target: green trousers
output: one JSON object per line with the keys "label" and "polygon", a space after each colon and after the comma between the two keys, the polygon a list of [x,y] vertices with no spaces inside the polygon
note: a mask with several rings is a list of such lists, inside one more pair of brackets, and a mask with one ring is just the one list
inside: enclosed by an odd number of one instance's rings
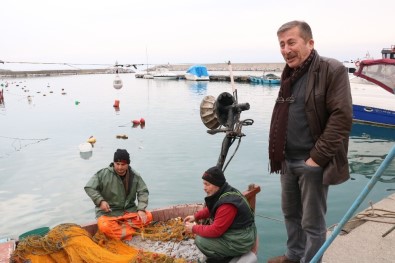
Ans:
{"label": "green trousers", "polygon": [[234,257],[242,255],[250,251],[254,245],[256,240],[257,233],[255,223],[249,227],[244,229],[230,229],[225,232],[221,237],[217,238],[206,238],[199,236],[195,236],[195,243],[201,252],[208,257],[218,258],[223,257]]}

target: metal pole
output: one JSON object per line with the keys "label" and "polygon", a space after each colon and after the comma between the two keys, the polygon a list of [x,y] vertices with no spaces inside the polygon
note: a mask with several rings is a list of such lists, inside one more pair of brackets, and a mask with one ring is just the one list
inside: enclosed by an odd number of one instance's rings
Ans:
{"label": "metal pole", "polygon": [[[228,67],[230,74],[230,78],[232,90],[233,96],[235,96],[235,91],[236,91],[234,83],[234,79],[233,75],[232,66],[230,61],[228,61]],[[236,104],[237,102],[237,97],[235,97],[236,99]]]}
{"label": "metal pole", "polygon": [[394,158],[395,154],[395,145],[394,145],[371,179],[354,202],[350,208],[336,227],[330,236],[322,246],[310,262],[311,263],[316,263],[322,257],[324,253],[344,226],[354,214],[357,209],[372,189],[383,173],[387,168],[391,162]]}

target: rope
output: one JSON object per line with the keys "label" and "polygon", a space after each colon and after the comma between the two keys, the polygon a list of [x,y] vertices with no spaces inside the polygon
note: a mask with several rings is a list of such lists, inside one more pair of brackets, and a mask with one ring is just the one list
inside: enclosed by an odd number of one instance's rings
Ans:
{"label": "rope", "polygon": [[117,126],[119,127],[130,127],[131,126],[131,122],[128,122],[122,125]]}
{"label": "rope", "polygon": [[257,217],[259,217],[267,219],[278,222],[282,222],[283,224],[284,220],[271,217],[261,215],[257,214],[254,215]]}
{"label": "rope", "polygon": [[[388,220],[387,222],[387,219],[395,219],[395,211],[394,211],[383,209],[373,208],[373,207],[366,210],[362,213],[359,213],[356,217],[357,219],[375,222],[378,222],[390,224],[395,224],[395,220]],[[383,220],[377,220],[381,218],[385,219]],[[378,213],[376,212],[383,212],[382,214]]]}
{"label": "rope", "polygon": [[[351,220],[350,220],[346,223],[350,224],[353,223],[357,225],[351,228],[352,229],[362,224],[367,221],[375,222],[379,223],[392,224],[395,226],[395,211],[384,209],[378,208],[374,208],[373,204],[370,201],[370,204],[371,208],[369,208],[358,214]],[[339,224],[337,223],[328,228],[328,230],[331,230]],[[350,231],[345,231],[346,233]]]}

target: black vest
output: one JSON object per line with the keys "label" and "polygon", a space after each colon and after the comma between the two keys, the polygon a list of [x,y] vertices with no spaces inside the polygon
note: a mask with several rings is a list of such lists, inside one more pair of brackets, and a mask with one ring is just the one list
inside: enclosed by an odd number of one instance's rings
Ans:
{"label": "black vest", "polygon": [[207,206],[210,212],[211,219],[214,219],[216,211],[220,205],[225,204],[233,204],[237,209],[237,213],[231,226],[230,225],[230,229],[239,229],[251,226],[254,222],[254,213],[249,204],[246,198],[236,189],[231,186],[226,182],[214,195],[206,197],[205,200]]}

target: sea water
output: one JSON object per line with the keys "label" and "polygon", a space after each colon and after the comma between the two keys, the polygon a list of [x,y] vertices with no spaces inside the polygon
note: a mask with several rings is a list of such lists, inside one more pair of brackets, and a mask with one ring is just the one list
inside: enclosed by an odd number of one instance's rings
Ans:
{"label": "sea water", "polygon": [[[83,187],[92,175],[100,169],[109,165],[117,148],[127,149],[131,155],[131,166],[142,175],[149,188],[150,194],[149,209],[185,203],[203,202],[205,196],[201,177],[204,171],[217,163],[224,134],[210,135],[200,118],[200,104],[205,95],[216,97],[223,92],[232,93],[236,89],[238,103],[250,103],[250,109],[241,113],[241,120],[254,119],[253,126],[242,126],[244,135],[237,149],[238,139],[229,150],[227,161],[234,155],[225,171],[227,181],[233,186],[244,192],[251,183],[261,186],[261,192],[257,195],[256,220],[259,236],[259,261],[264,262],[270,257],[283,254],[285,250],[286,236],[280,205],[280,192],[279,175],[268,173],[268,136],[271,113],[279,87],[225,82],[197,82],[182,80],[160,80],[135,78],[134,74],[120,74],[124,86],[120,89],[113,89],[114,74],[102,74],[0,80],[9,84],[4,90],[5,102],[0,108],[0,212],[0,237],[17,237],[24,232],[44,226],[53,227],[62,223],[72,223],[83,224],[95,221],[93,204],[84,191]],[[395,142],[394,129],[355,124],[350,139],[349,161],[352,179],[342,185],[329,187],[327,222],[328,227],[340,221],[342,217],[368,182]],[[376,185],[359,210],[366,208],[369,201],[376,202],[392,193],[394,189],[394,164]],[[80,152],[79,145],[86,142],[91,135],[97,140],[90,152]],[[145,126],[133,126],[133,120],[145,119]],[[120,108],[112,107],[118,99]]]}

